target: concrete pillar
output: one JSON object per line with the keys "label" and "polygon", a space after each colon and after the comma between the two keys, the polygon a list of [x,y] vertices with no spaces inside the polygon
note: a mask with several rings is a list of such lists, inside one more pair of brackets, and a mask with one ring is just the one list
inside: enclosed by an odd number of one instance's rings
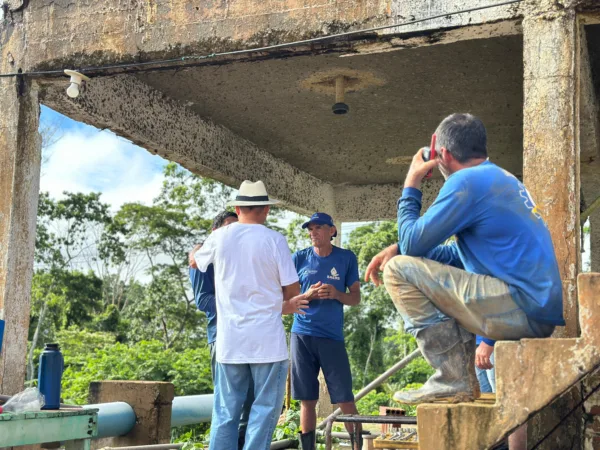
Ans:
{"label": "concrete pillar", "polygon": [[133,409],[136,415],[136,424],[131,432],[125,436],[110,438],[104,438],[93,442],[93,448],[145,445],[152,444],[164,444],[170,442],[172,402],[174,397],[174,387],[172,383],[164,382],[129,381],[100,381],[102,382],[91,382],[88,403],[92,404],[105,403],[118,401],[128,403]]}
{"label": "concrete pillar", "polygon": [[[523,20],[524,70],[524,182],[531,194],[551,233],[563,283],[564,314],[566,325],[554,334],[558,337],[576,337],[579,332],[576,276],[581,271],[580,237],[580,133],[579,110],[580,49],[581,29],[574,9],[552,10],[550,4],[530,2],[536,8],[546,5],[550,11],[533,10]],[[529,446],[535,443],[560,420],[566,411],[576,404],[580,394],[578,385],[551,406],[545,409],[529,422]],[[547,449],[579,448],[582,429],[580,414],[575,414],[540,448]]]}
{"label": "concrete pillar", "polygon": [[331,403],[329,391],[326,384],[323,372],[321,370],[318,377],[319,383],[319,397],[316,408],[317,418],[323,419],[327,417],[335,411],[336,407],[335,405]]}
{"label": "concrete pillar", "polygon": [[[10,395],[23,390],[25,377],[28,329],[29,324],[31,285],[35,240],[35,231],[39,190],[41,151],[41,140],[38,132],[39,116],[39,106],[36,86],[29,81],[18,78],[1,78],[0,83],[0,317],[7,321],[0,360],[0,393]],[[0,64],[0,68],[10,69],[9,64]]]}
{"label": "concrete pillar", "polygon": [[560,337],[575,337],[578,333],[576,278],[581,266],[580,249],[579,200],[579,53],[580,29],[574,9],[532,15],[523,21],[524,47],[524,181],[547,224],[552,236],[564,286],[564,311],[566,327],[559,333]]}

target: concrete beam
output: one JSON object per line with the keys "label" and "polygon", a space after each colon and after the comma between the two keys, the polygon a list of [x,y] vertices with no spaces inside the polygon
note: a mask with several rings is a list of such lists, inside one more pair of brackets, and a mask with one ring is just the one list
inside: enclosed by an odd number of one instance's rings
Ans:
{"label": "concrete beam", "polygon": [[358,43],[353,46],[352,52],[341,56],[353,56],[370,54],[437,45],[449,44],[461,41],[481,39],[487,39],[506,36],[518,35],[522,34],[521,19],[517,20],[503,20],[499,22],[485,23],[477,25],[462,26],[459,28],[454,28],[448,29],[444,28],[424,34],[393,37],[388,40],[376,42]]}
{"label": "concrete beam", "polygon": [[6,320],[6,327],[0,362],[0,393],[11,395],[22,390],[25,382],[27,344],[30,310],[31,283],[32,279],[41,156],[41,141],[38,131],[39,115],[38,92],[31,82],[3,77],[0,81],[0,284],[0,319]]}
{"label": "concrete beam", "polygon": [[[291,42],[308,38],[406,21],[478,6],[496,4],[498,0],[440,0],[433,2],[422,0],[338,0],[334,2],[315,0],[286,0],[275,2],[265,2],[261,0],[233,0],[226,2],[203,2],[191,3],[187,0],[155,0],[143,2],[104,1],[82,0],[75,4],[70,0],[41,0],[34,2],[25,2],[26,24],[28,31],[27,61],[23,69],[77,67],[165,58],[176,58],[186,54],[205,54]],[[513,19],[520,16],[519,5],[509,5],[410,25],[382,31],[379,35],[385,37],[401,32],[426,33],[430,31]],[[353,39],[342,39],[334,44],[318,45],[305,48],[315,50],[322,48],[351,48]]]}
{"label": "concrete beam", "polygon": [[[338,216],[343,222],[362,221],[395,220],[397,215],[397,201],[402,192],[402,184],[386,184],[384,185],[342,185],[334,187],[335,197],[335,206]],[[434,179],[422,183],[423,199],[423,213],[435,199],[443,183],[442,179]]]}
{"label": "concrete beam", "polygon": [[303,214],[311,214],[318,209],[335,215],[335,208],[331,186],[260,149],[255,145],[223,127],[202,119],[187,107],[166,97],[161,93],[131,75],[113,77],[95,78],[87,85],[87,89],[74,101],[65,94],[65,86],[48,85],[43,91],[42,102],[52,108],[74,119],[102,128],[107,128],[140,146],[169,160],[175,161],[195,173],[212,178],[236,188],[246,179],[250,180],[263,179],[271,196],[282,201],[285,207]]}
{"label": "concrete beam", "polygon": [[580,29],[576,14],[573,10],[528,16],[523,22],[524,44],[524,181],[546,222],[552,236],[563,282],[564,315],[567,324],[561,336],[574,338],[578,334],[576,278],[581,269],[579,212],[580,198],[579,178],[580,174],[579,91]]}
{"label": "concrete beam", "polygon": [[385,30],[385,34],[394,34],[408,32],[422,32],[428,30],[437,30],[475,25],[513,19],[521,16],[522,12],[519,3],[498,7],[494,7],[467,13],[450,16],[443,15],[449,12],[471,9],[479,7],[490,6],[501,2],[497,0],[451,0],[431,2],[420,0],[392,0],[390,9],[392,18],[407,20],[412,20],[439,15],[443,17],[422,23]]}

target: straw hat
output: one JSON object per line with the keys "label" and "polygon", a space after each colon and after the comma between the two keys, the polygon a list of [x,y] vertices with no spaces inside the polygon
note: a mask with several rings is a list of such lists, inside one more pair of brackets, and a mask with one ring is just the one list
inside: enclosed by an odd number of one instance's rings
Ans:
{"label": "straw hat", "polygon": [[226,204],[229,206],[251,206],[274,205],[280,203],[278,200],[270,200],[263,182],[261,181],[253,182],[246,180],[241,185],[235,200],[231,201]]}

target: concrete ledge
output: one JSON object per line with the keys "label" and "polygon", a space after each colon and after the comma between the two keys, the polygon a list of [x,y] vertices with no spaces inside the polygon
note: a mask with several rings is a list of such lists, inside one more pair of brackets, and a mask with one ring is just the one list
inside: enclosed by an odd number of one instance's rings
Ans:
{"label": "concrete ledge", "polygon": [[133,408],[136,415],[136,424],[131,432],[125,436],[95,440],[93,446],[99,448],[110,446],[125,446],[169,443],[171,430],[171,409],[174,396],[174,387],[172,383],[162,382],[130,381],[102,381],[90,383],[89,403],[93,404],[119,401],[127,403]]}

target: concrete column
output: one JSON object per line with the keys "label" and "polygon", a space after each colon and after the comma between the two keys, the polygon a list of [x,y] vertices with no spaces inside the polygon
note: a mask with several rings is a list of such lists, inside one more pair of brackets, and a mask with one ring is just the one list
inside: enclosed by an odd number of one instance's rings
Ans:
{"label": "concrete column", "polygon": [[564,312],[566,327],[558,333],[559,337],[576,337],[579,331],[576,280],[581,267],[579,213],[579,172],[580,154],[579,131],[579,69],[580,27],[574,10],[564,10],[532,15],[523,20],[524,51],[524,182],[533,197],[551,232],[563,282],[564,291]]}
{"label": "concrete column", "polygon": [[[580,238],[580,124],[579,116],[580,100],[580,51],[581,29],[574,9],[552,10],[550,4],[530,2],[537,8],[547,7],[549,11],[536,9],[529,13],[523,21],[524,69],[524,129],[523,180],[551,232],[563,283],[563,308],[566,326],[554,332],[556,337],[576,337],[580,329],[578,321],[577,275],[581,269]],[[529,422],[529,445],[535,443],[561,419],[563,412],[576,404],[580,389],[577,385],[552,406],[546,408]],[[575,414],[540,448],[547,449],[579,448],[582,430],[580,414]]]}
{"label": "concrete column", "polygon": [[[29,81],[15,78],[1,78],[0,83],[0,317],[7,321],[0,361],[0,393],[9,395],[23,390],[25,377],[28,328],[29,324],[31,285],[35,240],[35,231],[39,190],[41,151],[41,140],[38,132],[39,116],[39,106],[36,86]],[[8,64],[0,66],[10,68]]]}
{"label": "concrete column", "polygon": [[129,381],[103,381],[90,383],[89,404],[105,403],[118,401],[128,403],[133,409],[136,415],[136,423],[133,429],[129,434],[120,437],[99,439],[92,444],[94,448],[144,445],[153,444],[163,444],[170,443],[172,403],[174,396],[174,387],[172,383],[164,382]]}

